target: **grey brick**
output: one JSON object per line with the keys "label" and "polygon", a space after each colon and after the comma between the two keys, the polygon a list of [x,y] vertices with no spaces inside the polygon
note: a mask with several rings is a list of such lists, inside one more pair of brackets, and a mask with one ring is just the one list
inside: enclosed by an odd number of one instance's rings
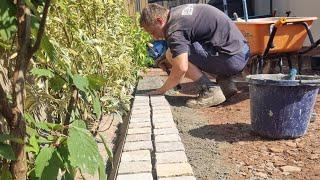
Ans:
{"label": "grey brick", "polygon": [[160,122],[174,122],[173,119],[174,118],[166,117],[156,117],[158,118],[153,118],[152,121],[153,123]]}
{"label": "grey brick", "polygon": [[146,161],[150,163],[151,163],[151,155],[149,150],[138,150],[140,151],[135,151],[123,152],[121,158],[121,163],[124,162],[131,162]]}
{"label": "grey brick", "polygon": [[151,141],[151,133],[147,133],[149,134],[137,134],[127,135],[126,140],[126,142],[130,142],[145,141]]}
{"label": "grey brick", "polygon": [[153,180],[153,177],[151,173],[142,173],[138,174],[129,174],[119,175],[117,176],[117,180]]}
{"label": "grey brick", "polygon": [[118,174],[128,174],[145,173],[151,173],[152,168],[152,164],[149,162],[121,162],[120,165],[119,169]]}
{"label": "grey brick", "polygon": [[151,122],[151,121],[150,117],[131,117],[130,119],[130,123],[145,122]]}
{"label": "grey brick", "polygon": [[171,128],[175,128],[176,126],[174,122],[172,121],[168,121],[166,122],[153,122],[155,130],[156,129]]}
{"label": "grey brick", "polygon": [[151,122],[149,121],[147,122],[133,122],[129,124],[129,128],[142,128],[147,127],[151,128]]}
{"label": "grey brick", "polygon": [[158,178],[164,177],[181,176],[193,176],[193,172],[191,167],[190,164],[186,163],[176,163],[172,164],[157,164],[156,167],[157,174]]}
{"label": "grey brick", "polygon": [[197,179],[193,176],[179,176],[177,177],[162,178],[157,179],[159,180],[195,180]]}
{"label": "grey brick", "polygon": [[187,161],[187,159],[186,155],[184,151],[175,151],[171,152],[166,152],[160,153],[156,153],[156,163],[159,164],[177,163],[186,163]]}
{"label": "grey brick", "polygon": [[165,128],[161,129],[154,129],[154,133],[155,135],[170,134],[179,134],[178,129],[176,128]]}
{"label": "grey brick", "polygon": [[166,134],[164,135],[156,135],[155,138],[155,142],[159,143],[162,142],[174,142],[181,141],[181,139],[179,135],[177,134]]}
{"label": "grey brick", "polygon": [[173,119],[173,117],[171,113],[167,113],[165,114],[154,114],[152,115],[152,119],[159,118],[169,118]]}
{"label": "grey brick", "polygon": [[128,129],[127,135],[128,133],[128,135],[133,134],[142,134],[151,133],[151,128],[150,127],[146,127],[144,128],[136,128]]}
{"label": "grey brick", "polygon": [[155,145],[155,149],[157,153],[162,152],[179,151],[185,151],[183,144],[180,142],[171,142],[157,143],[156,141]]}
{"label": "grey brick", "polygon": [[132,114],[130,118],[133,119],[145,118],[149,118],[150,120],[150,114]]}
{"label": "grey brick", "polygon": [[141,141],[137,142],[125,142],[124,148],[123,151],[129,151],[144,150],[152,150],[153,148],[152,142],[150,141]]}

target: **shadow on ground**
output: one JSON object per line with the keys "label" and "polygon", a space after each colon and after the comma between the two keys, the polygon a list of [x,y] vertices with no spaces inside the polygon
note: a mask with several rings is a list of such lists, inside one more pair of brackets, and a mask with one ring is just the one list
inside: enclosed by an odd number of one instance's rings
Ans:
{"label": "shadow on ground", "polygon": [[254,141],[261,140],[261,138],[256,134],[252,131],[251,126],[250,124],[241,123],[238,123],[234,124],[225,124],[211,125],[207,125],[197,128],[190,130],[189,133],[193,136],[198,138],[207,139],[213,139],[216,141],[233,143],[243,141]]}

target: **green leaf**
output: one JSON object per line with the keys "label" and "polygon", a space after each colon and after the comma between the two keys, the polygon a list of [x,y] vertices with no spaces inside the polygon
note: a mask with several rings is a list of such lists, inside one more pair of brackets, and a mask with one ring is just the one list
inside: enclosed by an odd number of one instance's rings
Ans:
{"label": "green leaf", "polygon": [[34,135],[29,138],[29,143],[30,147],[32,147],[34,149],[35,153],[39,153],[40,149],[37,139]]}
{"label": "green leaf", "polygon": [[83,120],[74,120],[71,125],[71,126],[80,128],[85,129],[87,129],[86,124]]}
{"label": "green leaf", "polygon": [[42,149],[36,159],[35,164],[35,173],[36,177],[37,177],[44,180],[56,180],[56,178],[58,174],[60,166],[63,164],[60,156],[56,150],[52,147],[46,147]]}
{"label": "green leaf", "polygon": [[101,117],[101,112],[102,114],[101,109],[101,105],[100,101],[98,97],[94,97],[93,104],[93,111],[96,115],[98,119]]}
{"label": "green leaf", "polygon": [[6,134],[0,134],[0,142],[4,143],[4,142],[8,140],[14,142],[21,144],[23,144],[23,140],[12,135]]}
{"label": "green leaf", "polygon": [[54,46],[50,41],[48,37],[49,36],[44,35],[42,39],[41,40],[41,49],[43,49],[43,50],[47,56],[52,62],[56,62],[57,60],[57,52]]}
{"label": "green leaf", "polygon": [[0,40],[7,41],[9,44],[8,40],[10,40],[13,36],[13,34],[17,31],[16,20],[15,13],[16,15],[16,8],[12,1],[5,0],[1,0],[0,3]]}
{"label": "green leaf", "polygon": [[40,179],[43,180],[56,180],[59,172],[59,168],[63,165],[61,158],[56,150],[54,150],[54,151],[50,160],[49,159],[49,163],[44,169],[42,175]]}
{"label": "green leaf", "polygon": [[32,115],[28,113],[24,113],[24,118],[27,122],[29,124],[33,126],[35,125],[35,120]]}
{"label": "green leaf", "polygon": [[5,164],[2,168],[0,172],[1,173],[0,178],[2,180],[12,180],[12,176],[10,171],[9,170],[8,164]]}
{"label": "green leaf", "polygon": [[42,121],[44,122],[39,122],[37,123],[37,127],[47,131],[52,131],[50,130],[56,131],[63,130],[64,128],[64,126],[60,124],[50,123],[46,122]]}
{"label": "green leaf", "polygon": [[113,168],[113,153],[112,152],[107,145],[107,142],[103,136],[99,133],[98,132],[100,139],[101,137],[101,139],[106,151],[107,151],[108,157],[111,163],[111,164]]}
{"label": "green leaf", "polygon": [[55,76],[49,80],[49,84],[50,88],[56,92],[60,91],[66,82],[60,77],[59,76]]}
{"label": "green leaf", "polygon": [[45,168],[45,167],[49,165],[49,161],[51,158],[54,151],[54,148],[52,147],[44,147],[37,156],[35,162],[35,171],[36,177],[41,177],[43,172]]}
{"label": "green leaf", "polygon": [[98,169],[99,176],[99,180],[106,180],[107,179],[106,176],[106,168],[105,170],[106,167],[104,163],[103,162],[102,160],[99,164]]}
{"label": "green leaf", "polygon": [[0,156],[1,156],[6,159],[11,160],[15,160],[16,158],[12,148],[10,145],[2,143],[0,143]]}
{"label": "green leaf", "polygon": [[80,90],[84,92],[86,92],[87,88],[88,90],[89,84],[88,80],[87,78],[80,75],[74,75],[73,78],[73,82],[76,87]]}
{"label": "green leaf", "polygon": [[89,82],[89,86],[90,88],[95,90],[99,90],[105,85],[106,81],[103,77],[104,76],[98,75],[92,74],[94,75],[90,75],[86,76]]}
{"label": "green leaf", "polygon": [[70,160],[72,165],[80,168],[81,172],[86,172],[92,175],[96,172],[99,166],[99,164],[102,160],[101,156],[99,153],[96,141],[94,139],[89,131],[84,129],[75,127],[71,127],[69,130],[69,137],[67,141],[69,151],[70,155]]}
{"label": "green leaf", "polygon": [[30,136],[38,136],[38,135],[37,131],[29,126],[27,126],[26,129],[27,134]]}
{"label": "green leaf", "polygon": [[34,68],[31,70],[31,74],[39,77],[43,77],[42,76],[50,78],[54,77],[54,75],[51,71],[47,69]]}

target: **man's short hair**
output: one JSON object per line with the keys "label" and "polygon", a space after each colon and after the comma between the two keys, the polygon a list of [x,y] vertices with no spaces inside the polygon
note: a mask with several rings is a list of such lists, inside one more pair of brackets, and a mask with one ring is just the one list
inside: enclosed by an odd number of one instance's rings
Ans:
{"label": "man's short hair", "polygon": [[163,17],[161,18],[166,19],[168,14],[167,13],[168,9],[162,6],[155,3],[150,3],[152,4],[148,4],[148,6],[143,9],[141,13],[140,22],[140,26],[149,26],[154,24],[157,17]]}

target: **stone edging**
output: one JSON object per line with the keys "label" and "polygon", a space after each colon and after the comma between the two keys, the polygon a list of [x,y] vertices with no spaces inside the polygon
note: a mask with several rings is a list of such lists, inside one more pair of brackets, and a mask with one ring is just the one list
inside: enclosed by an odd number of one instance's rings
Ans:
{"label": "stone edging", "polygon": [[155,179],[162,180],[193,180],[197,179],[193,175],[193,171],[191,166],[187,161],[184,146],[181,141],[178,130],[174,122],[169,104],[164,96],[150,96],[136,95],[133,103],[131,115],[129,122],[129,127],[125,141],[117,177],[117,180],[151,180]]}

